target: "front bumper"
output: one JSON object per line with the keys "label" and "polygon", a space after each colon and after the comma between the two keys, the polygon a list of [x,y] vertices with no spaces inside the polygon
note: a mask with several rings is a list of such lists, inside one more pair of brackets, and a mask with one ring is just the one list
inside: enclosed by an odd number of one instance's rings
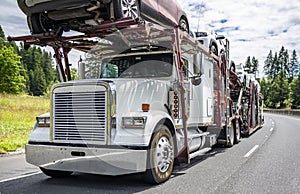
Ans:
{"label": "front bumper", "polygon": [[59,146],[43,145],[36,145],[26,144],[26,161],[31,164],[47,169],[54,170],[69,171],[87,173],[107,175],[118,175],[142,172],[146,171],[147,151],[145,150],[118,149],[106,148],[88,148]]}

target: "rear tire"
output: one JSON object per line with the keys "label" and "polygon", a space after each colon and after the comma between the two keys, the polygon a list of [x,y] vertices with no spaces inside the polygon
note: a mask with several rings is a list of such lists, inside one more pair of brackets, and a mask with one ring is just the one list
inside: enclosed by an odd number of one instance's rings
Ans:
{"label": "rear tire", "polygon": [[158,184],[163,182],[169,179],[173,170],[174,162],[174,143],[172,135],[170,131],[165,125],[161,125],[156,131],[153,136],[150,145],[150,150],[148,150],[147,169],[147,170],[143,175],[143,179],[147,182],[154,184]]}
{"label": "rear tire", "polygon": [[235,137],[234,135],[235,139],[234,137],[234,143],[237,144],[240,142],[241,137],[241,133],[239,121],[234,122],[236,123],[235,126]]}
{"label": "rear tire", "polygon": [[41,167],[40,169],[45,175],[55,178],[59,178],[69,176],[74,172],[66,171],[52,170],[46,169]]}
{"label": "rear tire", "polygon": [[232,147],[234,144],[234,140],[235,134],[233,125],[232,124],[228,126],[227,142],[227,147]]}

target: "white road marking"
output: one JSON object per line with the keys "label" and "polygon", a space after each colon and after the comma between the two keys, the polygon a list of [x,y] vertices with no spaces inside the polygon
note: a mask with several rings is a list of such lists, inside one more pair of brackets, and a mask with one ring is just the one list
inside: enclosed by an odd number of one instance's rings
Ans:
{"label": "white road marking", "polygon": [[273,128],[271,128],[270,131],[271,132],[275,129]]}
{"label": "white road marking", "polygon": [[256,145],[243,157],[249,157],[259,146],[260,145]]}
{"label": "white road marking", "polygon": [[18,179],[24,178],[35,175],[40,174],[42,173],[40,172],[36,172],[28,174],[15,177],[7,179],[1,180],[0,179],[0,183],[6,182]]}

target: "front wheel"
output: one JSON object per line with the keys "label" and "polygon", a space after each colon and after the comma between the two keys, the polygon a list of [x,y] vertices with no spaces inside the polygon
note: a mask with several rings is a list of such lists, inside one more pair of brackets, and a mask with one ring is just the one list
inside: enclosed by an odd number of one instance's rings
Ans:
{"label": "front wheel", "polygon": [[74,172],[67,171],[63,171],[53,170],[46,169],[41,167],[40,169],[45,175],[55,178],[65,177],[70,175]]}
{"label": "front wheel", "polygon": [[117,19],[126,18],[131,18],[135,20],[139,19],[140,15],[140,11],[139,7],[138,0],[117,0],[119,1],[115,1],[115,5],[114,5],[116,12],[115,14]]}
{"label": "front wheel", "polygon": [[173,138],[170,131],[165,125],[161,125],[155,133],[150,144],[150,148],[148,152],[148,163],[147,170],[143,176],[144,180],[151,183],[155,183],[156,184],[161,183],[169,179],[171,175],[173,169],[174,161],[174,145]]}

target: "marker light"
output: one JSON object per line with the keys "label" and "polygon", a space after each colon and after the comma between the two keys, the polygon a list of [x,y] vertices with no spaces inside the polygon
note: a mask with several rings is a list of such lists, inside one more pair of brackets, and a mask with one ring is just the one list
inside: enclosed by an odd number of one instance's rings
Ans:
{"label": "marker light", "polygon": [[142,104],[142,108],[143,112],[148,112],[150,109],[150,104]]}

